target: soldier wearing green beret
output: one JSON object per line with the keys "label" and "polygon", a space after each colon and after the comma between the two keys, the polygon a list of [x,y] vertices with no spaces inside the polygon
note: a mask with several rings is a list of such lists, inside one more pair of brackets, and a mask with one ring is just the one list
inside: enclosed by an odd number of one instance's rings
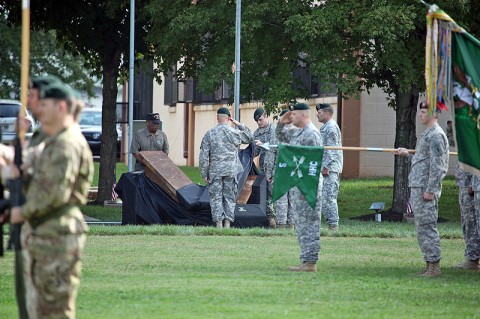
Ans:
{"label": "soldier wearing green beret", "polygon": [[81,259],[86,237],[87,228],[79,206],[85,204],[93,175],[93,161],[90,149],[74,119],[75,108],[72,97],[72,90],[60,83],[53,83],[45,88],[42,94],[40,121],[46,136],[42,153],[38,159],[28,188],[25,195],[27,201],[23,206],[11,208],[11,223],[17,224],[24,222],[22,238],[28,314],[30,318],[75,318],[75,302],[80,281]]}
{"label": "soldier wearing green beret", "polygon": [[[292,196],[292,201],[295,212],[295,227],[300,247],[300,265],[289,267],[289,271],[315,272],[318,270],[316,265],[320,251],[320,211],[311,207],[301,192],[297,187],[293,187],[290,191]],[[281,117],[276,129],[276,135],[279,142],[292,145],[313,146],[323,146],[322,137],[318,129],[311,123],[310,116],[310,109],[308,105],[304,103],[298,103],[293,106],[292,111],[286,113]],[[323,178],[320,174],[318,185],[316,207],[321,207]],[[294,127],[287,127],[291,123]]]}
{"label": "soldier wearing green beret", "polygon": [[[212,216],[212,220],[218,228],[229,228],[234,219],[234,213],[238,188],[237,174],[243,170],[238,154],[238,151],[241,144],[248,144],[252,142],[253,138],[252,134],[249,128],[230,117],[230,112],[227,108],[223,107],[218,109],[217,114],[217,119],[218,125],[207,132],[201,141],[199,160],[200,171],[201,175],[208,184],[208,189],[210,197],[210,203]],[[239,128],[237,129],[233,128],[228,124],[229,120]]]}

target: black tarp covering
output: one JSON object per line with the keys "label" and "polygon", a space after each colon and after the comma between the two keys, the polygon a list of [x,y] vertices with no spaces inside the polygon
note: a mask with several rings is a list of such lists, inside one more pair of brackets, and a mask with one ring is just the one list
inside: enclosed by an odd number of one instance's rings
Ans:
{"label": "black tarp covering", "polygon": [[[208,192],[208,187],[192,183],[176,191],[179,204],[172,199],[156,184],[145,176],[143,172],[133,172],[122,175],[115,189],[122,201],[122,224],[146,224],[213,225],[210,209],[210,198]],[[264,175],[259,175],[253,187],[252,195],[246,205],[237,205],[234,227],[251,227],[268,226],[268,220],[265,214],[265,198],[266,184]],[[253,162],[252,150],[254,146],[252,145],[238,153],[244,169],[237,177],[240,191],[242,189],[249,175],[258,175],[258,171]]]}

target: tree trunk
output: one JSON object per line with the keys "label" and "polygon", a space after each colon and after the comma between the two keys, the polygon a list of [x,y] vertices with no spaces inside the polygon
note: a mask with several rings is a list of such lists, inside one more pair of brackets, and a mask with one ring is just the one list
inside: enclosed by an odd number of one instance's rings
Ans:
{"label": "tree trunk", "polygon": [[100,152],[100,161],[99,176],[97,202],[103,204],[105,200],[111,200],[112,196],[112,187],[115,181],[114,177],[117,155],[116,156],[117,144],[116,115],[116,100],[118,91],[117,82],[119,73],[120,57],[120,51],[116,50],[109,53],[108,57],[103,59],[103,84],[102,95],[103,99],[102,108],[102,142]]}
{"label": "tree trunk", "polygon": [[[402,147],[414,149],[416,144],[416,116],[419,93],[417,88],[412,88],[411,92],[401,93],[396,91],[396,125],[395,148]],[[394,171],[394,187],[392,209],[393,212],[402,213],[406,213],[407,202],[410,196],[410,191],[408,187],[408,177],[410,170],[410,162],[407,157],[399,156],[395,156]]]}

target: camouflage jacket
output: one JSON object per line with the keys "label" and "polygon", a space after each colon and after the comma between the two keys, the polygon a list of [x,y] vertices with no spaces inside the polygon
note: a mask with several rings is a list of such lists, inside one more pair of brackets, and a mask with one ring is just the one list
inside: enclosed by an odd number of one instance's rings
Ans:
{"label": "camouflage jacket", "polygon": [[235,129],[226,124],[220,124],[209,130],[205,135],[202,140],[200,148],[199,162],[201,177],[211,179],[216,177],[229,176],[235,176],[243,170],[238,154],[240,144],[248,144],[252,142],[253,138],[251,131],[244,125],[239,126],[239,129]]}
{"label": "camouflage jacket", "polygon": [[296,127],[279,123],[277,124],[276,129],[276,136],[279,142],[283,143],[287,143],[292,145],[315,146],[323,146],[323,142],[322,137],[318,129],[310,122],[305,127],[301,128]]}
{"label": "camouflage jacket", "polygon": [[416,148],[416,152],[411,159],[411,170],[409,176],[409,187],[414,187],[425,188],[425,191],[432,193],[440,192],[442,187],[441,183],[447,172],[449,159],[448,154],[449,147],[447,138],[442,128],[437,123],[435,125],[425,130],[422,134]]}
{"label": "camouflage jacket", "polygon": [[[341,132],[338,125],[335,121],[331,119],[324,124],[320,129],[320,132],[322,136],[323,142],[325,146],[342,146],[341,136]],[[323,156],[322,165],[322,169],[326,167],[329,171],[334,172],[341,173],[343,168],[343,151],[339,150],[325,150]]]}
{"label": "camouflage jacket", "polygon": [[[267,127],[261,128],[260,127],[256,129],[253,135],[253,141],[258,140],[262,142],[262,143],[266,143],[271,141],[271,137],[275,135],[275,125],[270,123],[266,126]],[[265,161],[267,152],[268,151],[260,147],[255,147],[254,157],[260,156],[259,157],[259,166],[261,171],[265,173]]]}
{"label": "camouflage jacket", "polygon": [[480,192],[480,176],[476,175],[472,175],[471,185],[474,192]]}
{"label": "camouflage jacket", "polygon": [[50,137],[45,139],[45,146],[37,163],[26,196],[26,202],[22,210],[22,214],[29,223],[35,228],[37,234],[56,236],[60,234],[79,233],[84,233],[87,229],[83,216],[78,206],[85,204],[93,176],[93,158],[89,147],[80,130],[79,126],[75,124]]}
{"label": "camouflage jacket", "polygon": [[456,185],[460,187],[468,187],[472,186],[472,174],[464,171],[464,169],[463,171],[457,163],[455,170]]}

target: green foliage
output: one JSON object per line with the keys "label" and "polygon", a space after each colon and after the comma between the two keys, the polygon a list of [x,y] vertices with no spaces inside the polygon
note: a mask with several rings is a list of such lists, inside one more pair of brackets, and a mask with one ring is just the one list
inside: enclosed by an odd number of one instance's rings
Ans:
{"label": "green foliage", "polygon": [[[44,75],[48,74],[57,76],[67,83],[78,90],[85,91],[89,96],[93,96],[93,81],[89,76],[89,71],[85,68],[83,56],[78,55],[74,56],[63,48],[57,40],[55,31],[45,31],[39,30],[31,32],[30,51],[30,73],[33,76]],[[19,99],[20,93],[21,45],[21,32],[20,27],[8,26],[4,16],[0,16],[0,52],[0,65],[2,65],[0,73],[0,96],[4,98],[9,97],[11,93],[15,99]]]}

